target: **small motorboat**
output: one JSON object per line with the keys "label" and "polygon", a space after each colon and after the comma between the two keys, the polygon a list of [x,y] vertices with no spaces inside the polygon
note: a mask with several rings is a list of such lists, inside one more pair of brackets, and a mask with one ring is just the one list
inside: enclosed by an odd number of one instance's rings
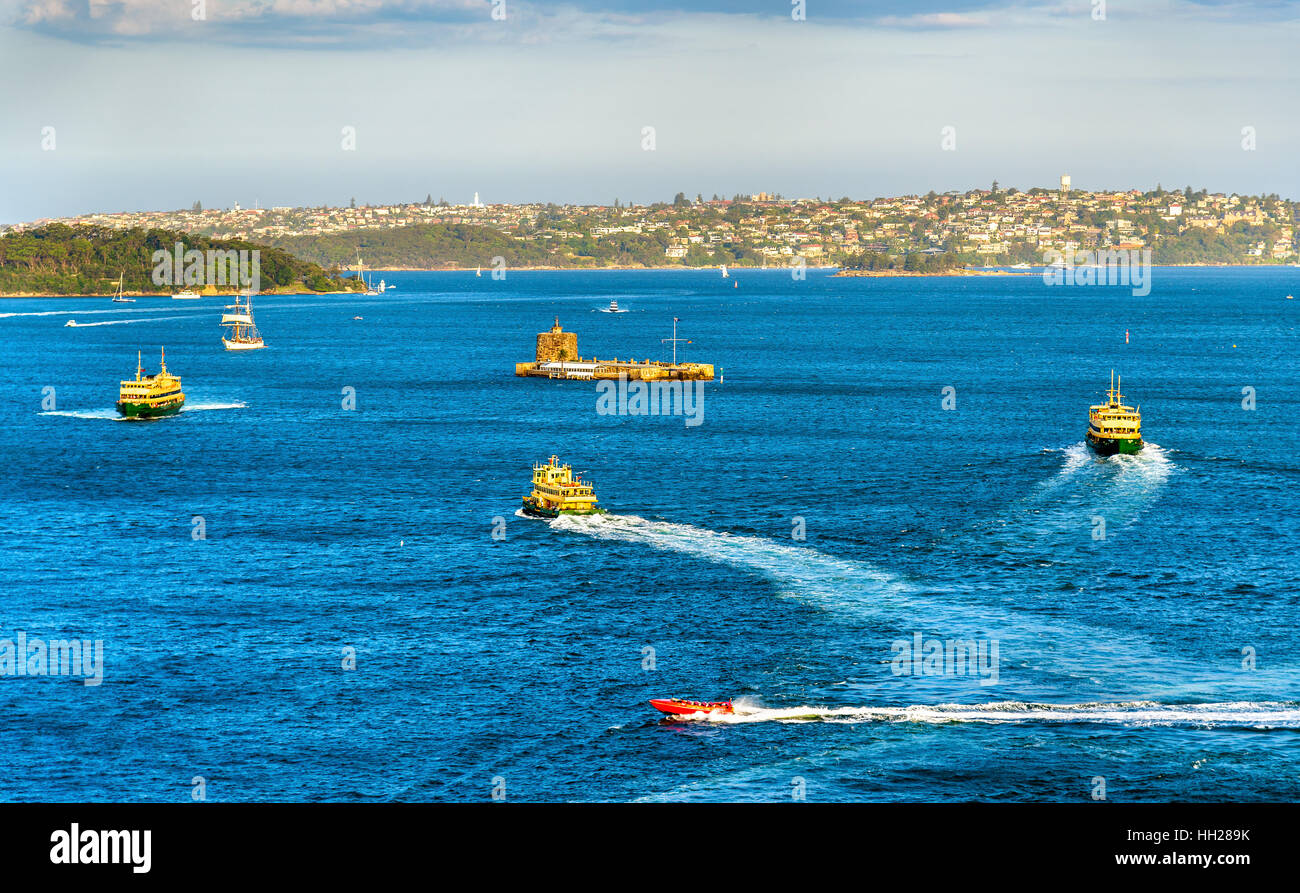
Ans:
{"label": "small motorboat", "polygon": [[666,714],[673,715],[716,714],[734,714],[732,701],[712,702],[675,698],[667,699],[652,699],[648,702],[656,709]]}
{"label": "small motorboat", "polygon": [[65,327],[75,327],[79,324],[74,320],[70,319],[65,323]]}
{"label": "small motorboat", "polygon": [[351,318],[355,321],[359,321],[363,320],[363,316],[358,315]]}

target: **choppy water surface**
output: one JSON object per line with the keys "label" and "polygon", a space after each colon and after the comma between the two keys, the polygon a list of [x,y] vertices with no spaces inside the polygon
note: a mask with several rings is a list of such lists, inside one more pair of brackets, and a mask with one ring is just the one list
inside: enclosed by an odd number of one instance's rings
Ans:
{"label": "choppy water surface", "polygon": [[[1300,461],[1297,270],[1157,270],[1150,297],[1119,288],[1047,288],[1038,277],[847,279],[768,272],[510,273],[504,282],[466,274],[386,273],[399,289],[381,298],[263,297],[256,312],[269,349],[245,354],[221,351],[218,299],[178,308],[154,298],[120,310],[104,299],[13,299],[0,308],[6,486],[0,500],[4,638],[103,640],[106,665],[101,686],[64,677],[0,676],[5,800],[187,800],[197,775],[213,800],[483,800],[503,782],[511,800],[787,800],[801,778],[810,801],[1084,800],[1102,775],[1111,800],[1295,800],[1300,793],[1300,561],[1295,557]],[[662,357],[676,315],[687,356],[720,366],[726,380],[705,386],[704,418],[598,416],[594,385],[513,377],[556,315],[587,356]],[[610,515],[542,522],[517,513],[534,462],[554,453],[588,474]],[[162,344],[189,397],[185,413],[162,421],[119,423],[112,403],[140,348],[150,369]],[[1088,403],[1099,401],[1113,367],[1143,413],[1147,450],[1099,461],[1083,445]],[[997,659],[982,672],[935,675],[899,655],[903,644],[981,642]],[[661,722],[645,700],[668,695],[737,699],[736,715]],[[597,313],[614,297],[629,314]]]}

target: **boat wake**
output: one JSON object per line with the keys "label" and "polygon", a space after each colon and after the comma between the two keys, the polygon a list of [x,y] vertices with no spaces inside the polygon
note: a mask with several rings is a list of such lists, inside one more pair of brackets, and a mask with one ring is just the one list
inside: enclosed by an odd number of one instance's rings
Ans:
{"label": "boat wake", "polygon": [[[554,529],[615,541],[642,544],[658,550],[678,552],[745,570],[770,581],[780,597],[793,598],[818,609],[880,627],[882,636],[915,629],[944,630],[942,634],[997,638],[1005,658],[1013,655],[1018,665],[1089,680],[1095,677],[1098,646],[1132,655],[1148,655],[1152,649],[1151,643],[1130,634],[988,605],[957,601],[947,594],[870,564],[831,556],[810,547],[789,545],[765,538],[719,532],[676,523],[649,520],[633,515],[606,514],[582,516],[564,515],[547,523]],[[1133,675],[1138,670],[1126,660],[1122,672]]]}
{"label": "boat wake", "polygon": [[[58,411],[54,410],[41,412],[39,415],[94,420],[124,421],[128,420],[113,409],[97,409],[93,410]],[[180,413],[203,411],[226,410],[247,408],[247,404],[243,402],[227,403],[220,403],[210,402],[204,403],[185,404],[181,409]]]}
{"label": "boat wake", "polygon": [[673,717],[674,721],[738,724],[771,722],[890,723],[944,724],[949,723],[1022,724],[1047,723],[1077,723],[1149,727],[1153,726],[1212,727],[1266,729],[1300,729],[1300,703],[1247,701],[1176,705],[1145,701],[1056,704],[1007,701],[968,705],[960,704],[916,705],[901,707],[822,707],[764,708],[743,700],[735,702],[733,714],[697,714]]}
{"label": "boat wake", "polygon": [[866,563],[833,557],[809,547],[793,546],[766,538],[720,532],[679,523],[649,520],[635,515],[600,514],[596,515],[563,515],[549,522],[553,529],[582,534],[600,539],[642,544],[661,551],[677,552],[753,572],[777,584],[783,593],[797,595],[828,609],[842,609],[859,612],[866,608],[878,608],[893,598],[898,604],[919,589],[901,577]]}
{"label": "boat wake", "polygon": [[[1217,674],[1216,668],[1182,655],[1162,653],[1153,641],[1121,629],[1096,626],[1068,618],[964,599],[955,591],[928,586],[864,562],[834,557],[807,546],[796,546],[765,538],[714,531],[678,523],[649,520],[635,515],[564,515],[547,522],[551,529],[680,553],[744,570],[770,582],[778,597],[790,598],[853,622],[866,623],[878,639],[882,662],[887,664],[892,640],[919,632],[954,639],[986,638],[999,642],[1002,685],[1047,684],[1057,690],[1061,684],[1084,685],[1121,697],[1179,696],[1187,698],[1247,694]],[[1251,675],[1254,685],[1293,686],[1295,667],[1280,666]]]}
{"label": "boat wake", "polygon": [[247,404],[243,402],[222,403],[212,402],[206,403],[188,403],[181,408],[180,413],[203,411],[229,410],[246,408]]}
{"label": "boat wake", "polygon": [[192,318],[198,318],[198,315],[189,314],[185,315],[177,315],[139,319],[133,319],[113,320],[89,323],[70,321],[67,327],[83,328],[120,325],[174,320]]}
{"label": "boat wake", "polygon": [[1177,467],[1160,445],[1150,443],[1138,454],[1096,458],[1081,441],[1063,449],[1063,464],[1056,474],[1039,484],[1026,496],[1006,509],[996,520],[996,526],[969,531],[966,536],[993,538],[1002,547],[1041,547],[1043,540],[1067,537],[1081,545],[1091,543],[1091,531],[1098,518],[1105,519],[1107,535],[1133,522],[1157,500]]}
{"label": "boat wake", "polygon": [[83,419],[91,419],[121,421],[126,419],[111,408],[106,410],[70,411],[46,411],[39,413],[40,415]]}

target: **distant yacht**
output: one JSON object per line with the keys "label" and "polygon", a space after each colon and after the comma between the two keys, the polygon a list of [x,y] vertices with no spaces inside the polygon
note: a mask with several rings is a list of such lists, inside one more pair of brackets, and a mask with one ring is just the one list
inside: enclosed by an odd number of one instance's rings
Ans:
{"label": "distant yacht", "polygon": [[191,300],[202,298],[200,294],[190,289],[186,289],[170,296],[174,299]]}
{"label": "distant yacht", "polygon": [[120,274],[116,292],[111,302],[120,303],[133,303],[134,299],[125,297],[123,291],[123,284],[122,275]]}
{"label": "distant yacht", "polygon": [[725,264],[721,266],[721,274],[722,278],[728,278],[729,274],[728,270]]}
{"label": "distant yacht", "polygon": [[612,300],[607,308],[602,308],[602,312],[611,313],[624,313],[629,311],[624,309],[620,309],[616,300]]}

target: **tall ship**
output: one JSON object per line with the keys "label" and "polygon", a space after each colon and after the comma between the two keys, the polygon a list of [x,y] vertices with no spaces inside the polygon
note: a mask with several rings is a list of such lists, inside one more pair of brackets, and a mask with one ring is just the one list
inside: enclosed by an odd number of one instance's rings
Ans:
{"label": "tall ship", "polygon": [[119,399],[115,407],[121,415],[129,419],[149,419],[178,413],[185,401],[180,378],[169,373],[165,364],[165,347],[160,362],[160,371],[155,375],[144,375],[141,356],[138,352],[137,374],[135,379],[120,381]]}
{"label": "tall ship", "polygon": [[251,291],[243,296],[245,302],[241,305],[238,295],[235,304],[226,306],[220,324],[230,328],[229,337],[223,336],[222,340],[226,350],[248,350],[264,348],[265,344],[255,325],[251,305]]}
{"label": "tall ship", "polygon": [[1140,451],[1144,445],[1141,435],[1140,408],[1123,404],[1123,398],[1112,369],[1111,386],[1107,391],[1107,401],[1103,404],[1090,406],[1087,440],[1091,448],[1099,455],[1134,454]]}
{"label": "tall ship", "polygon": [[575,477],[569,464],[560,465],[556,456],[552,455],[546,464],[533,465],[532,491],[530,495],[523,498],[523,511],[529,515],[546,518],[555,518],[563,514],[572,515],[600,514],[605,510],[596,507],[597,500],[591,483],[583,481],[580,473]]}
{"label": "tall ship", "polygon": [[381,295],[387,290],[387,286],[384,280],[380,279],[378,286],[372,284],[370,280],[366,279],[364,275],[364,267],[361,258],[358,256],[357,273],[357,277],[361,282],[365,288],[364,294],[367,296],[377,296]]}

